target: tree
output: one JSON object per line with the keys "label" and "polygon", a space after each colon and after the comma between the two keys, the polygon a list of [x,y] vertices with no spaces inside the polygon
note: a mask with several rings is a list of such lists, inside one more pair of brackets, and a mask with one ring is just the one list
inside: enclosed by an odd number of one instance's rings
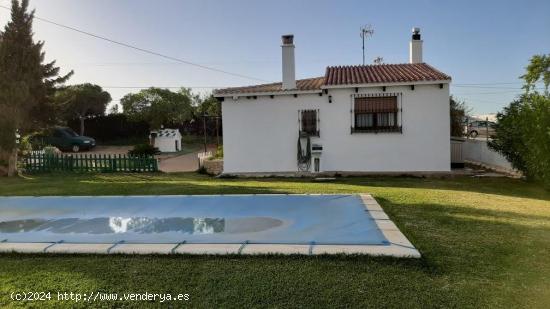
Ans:
{"label": "tree", "polygon": [[[527,73],[522,76],[525,82],[526,93],[512,103],[497,115],[497,123],[495,129],[495,135],[489,143],[489,147],[503,154],[512,164],[515,168],[523,172],[528,179],[541,181],[550,189],[550,96],[548,92],[548,83],[550,79],[548,72],[550,66],[548,62],[549,56],[534,56],[526,69]],[[541,78],[545,84],[545,91],[543,95],[537,92],[534,86]]]}
{"label": "tree", "polygon": [[526,74],[520,77],[526,82],[523,88],[525,88],[527,93],[534,90],[536,83],[542,79],[545,89],[545,95],[548,95],[548,88],[550,84],[550,54],[547,55],[536,55],[531,58],[530,63],[526,68]]}
{"label": "tree", "polygon": [[451,96],[450,99],[450,106],[451,136],[460,137],[464,135],[464,120],[468,115],[470,111],[465,102],[456,100]]}
{"label": "tree", "polygon": [[199,116],[205,115],[212,116],[221,116],[221,105],[219,101],[213,96],[211,95],[206,98],[202,100],[200,100],[196,109],[196,114]]}
{"label": "tree", "polygon": [[488,146],[503,155],[512,165],[516,169],[523,172],[527,176],[529,177],[527,167],[526,159],[524,156],[524,150],[526,146],[523,136],[528,133],[524,131],[524,127],[519,125],[522,123],[521,109],[523,104],[522,99],[518,99],[509,104],[502,112],[497,114],[497,121],[494,127],[495,133],[492,140],[489,141]]}
{"label": "tree", "polygon": [[11,19],[0,34],[0,163],[4,162],[8,156],[9,165],[8,174],[12,176],[15,172],[15,159],[16,153],[15,132],[17,128],[23,132],[30,129],[45,118],[42,110],[48,103],[47,99],[58,84],[65,82],[73,72],[58,78],[59,68],[55,67],[55,62],[43,64],[45,55],[42,50],[44,42],[34,42],[33,37],[32,26],[34,11],[28,12],[28,0],[12,0]]}
{"label": "tree", "polygon": [[123,108],[123,113],[133,120],[138,121],[142,120],[148,122],[151,128],[155,129],[165,125],[181,124],[192,118],[192,102],[193,98],[188,89],[182,88],[177,92],[173,92],[167,89],[153,88],[148,88],[134,94],[127,94],[121,100],[121,104]]}
{"label": "tree", "polygon": [[108,114],[113,114],[113,115],[121,113],[120,112],[120,108],[118,104],[113,104],[109,109]]}
{"label": "tree", "polygon": [[102,89],[100,86],[87,83],[86,84],[72,85],[64,88],[56,93],[55,99],[66,120],[69,120],[76,117],[80,120],[80,135],[84,135],[85,131],[85,119],[91,116],[99,116],[104,114],[107,106],[111,99],[110,94]]}

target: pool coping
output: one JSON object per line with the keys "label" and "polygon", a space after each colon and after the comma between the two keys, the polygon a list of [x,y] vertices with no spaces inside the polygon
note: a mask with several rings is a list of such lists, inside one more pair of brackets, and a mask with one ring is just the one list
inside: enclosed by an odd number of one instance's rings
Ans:
{"label": "pool coping", "polygon": [[[222,255],[232,254],[243,255],[265,255],[270,254],[293,255],[332,255],[337,254],[356,255],[389,256],[403,258],[420,258],[421,254],[392,221],[374,198],[369,194],[354,194],[360,197],[365,208],[389,243],[385,245],[323,245],[312,243],[308,245],[296,244],[251,244],[247,243],[235,244],[192,244],[183,242],[179,243],[157,244],[139,244],[119,242],[102,244],[90,243],[39,242],[10,242],[6,240],[0,240],[0,252],[37,253],[102,254],[181,254]],[[331,194],[265,194],[269,195],[333,195]],[[148,195],[149,198],[156,195]],[[236,196],[230,194],[226,196]],[[237,194],[242,196],[247,194]]]}

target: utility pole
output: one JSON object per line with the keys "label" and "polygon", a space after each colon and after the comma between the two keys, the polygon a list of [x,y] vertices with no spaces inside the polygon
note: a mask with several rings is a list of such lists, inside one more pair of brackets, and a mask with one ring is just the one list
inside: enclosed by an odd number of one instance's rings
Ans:
{"label": "utility pole", "polygon": [[362,43],[363,61],[363,65],[365,65],[365,39],[373,35],[374,31],[373,27],[369,24],[370,25],[365,25],[361,27],[360,32],[360,36],[362,39]]}
{"label": "utility pole", "polygon": [[206,114],[203,114],[203,124],[204,140],[204,152],[206,156],[207,148],[207,140],[206,123]]}

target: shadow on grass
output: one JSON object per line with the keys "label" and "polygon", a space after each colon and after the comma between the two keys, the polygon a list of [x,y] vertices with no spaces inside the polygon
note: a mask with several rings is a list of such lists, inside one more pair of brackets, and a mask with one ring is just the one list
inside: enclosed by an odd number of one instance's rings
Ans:
{"label": "shadow on grass", "polygon": [[460,191],[481,193],[523,198],[529,198],[550,201],[550,191],[546,190],[540,184],[528,182],[524,180],[501,177],[482,177],[484,178],[476,177],[461,176],[459,177],[437,179],[439,178],[401,177],[346,177],[338,178],[331,183],[346,185],[356,185],[370,187],[376,187],[418,189],[426,189],[443,190]]}
{"label": "shadow on grass", "polygon": [[342,177],[330,182],[316,182],[309,178],[249,178],[223,179],[190,173],[165,174],[161,173],[143,174],[60,174],[29,175],[28,178],[0,179],[0,183],[5,187],[0,189],[0,195],[112,195],[149,194],[153,195],[168,194],[239,194],[334,193],[349,194],[363,192],[373,192],[373,188],[386,189],[413,189],[442,190],[468,192],[550,201],[550,192],[539,185],[526,182],[522,180],[505,178],[482,178],[460,177],[445,179],[402,177]]}
{"label": "shadow on grass", "polygon": [[[462,207],[444,204],[430,203],[394,203],[382,197],[377,199],[391,219],[422,254],[427,267],[441,274],[448,273],[468,273],[475,278],[497,278],[506,273],[520,276],[530,274],[537,277],[537,271],[533,272],[531,265],[540,265],[545,264],[544,259],[550,252],[550,215],[537,215],[500,210],[481,209],[472,207]],[[546,275],[542,272],[538,274],[542,279]]]}

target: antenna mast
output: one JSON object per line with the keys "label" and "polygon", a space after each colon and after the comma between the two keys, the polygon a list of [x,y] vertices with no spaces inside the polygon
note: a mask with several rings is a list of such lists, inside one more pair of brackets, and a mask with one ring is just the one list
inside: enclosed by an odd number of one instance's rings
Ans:
{"label": "antenna mast", "polygon": [[362,39],[362,43],[363,61],[363,65],[365,65],[365,39],[373,35],[374,31],[373,27],[369,24],[361,27],[360,32],[360,36]]}

